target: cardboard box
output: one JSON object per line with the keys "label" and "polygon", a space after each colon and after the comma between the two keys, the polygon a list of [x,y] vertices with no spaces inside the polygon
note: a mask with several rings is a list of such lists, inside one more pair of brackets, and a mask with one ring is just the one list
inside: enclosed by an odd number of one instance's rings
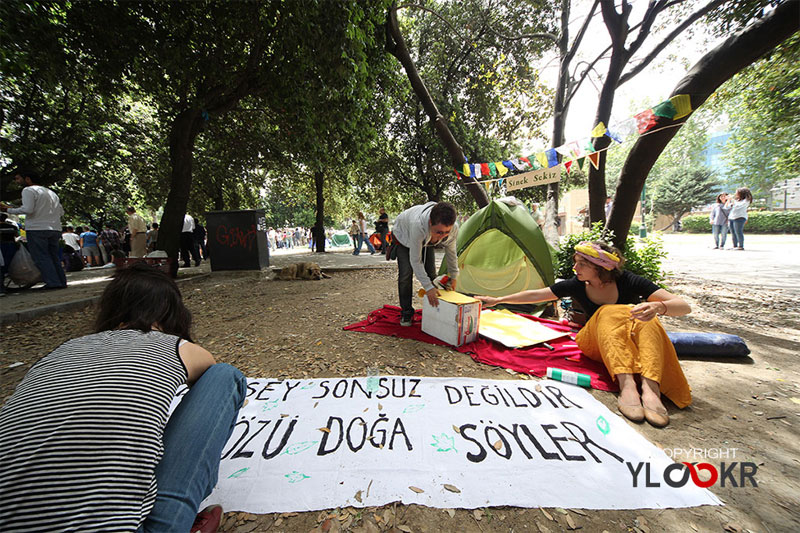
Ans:
{"label": "cardboard box", "polygon": [[427,298],[423,297],[422,320],[422,331],[443,341],[454,346],[459,346],[477,340],[481,308],[481,302],[475,299],[457,292],[440,290],[439,307],[433,307],[428,303]]}

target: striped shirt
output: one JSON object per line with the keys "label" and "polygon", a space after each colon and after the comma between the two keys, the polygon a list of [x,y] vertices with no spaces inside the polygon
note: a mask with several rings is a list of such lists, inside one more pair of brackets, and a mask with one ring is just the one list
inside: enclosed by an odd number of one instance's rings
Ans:
{"label": "striped shirt", "polygon": [[178,387],[186,381],[187,371],[177,353],[179,338],[158,332],[144,333],[132,330],[115,330],[98,333],[67,341],[35,364],[0,411],[0,501],[4,507],[0,515],[0,531],[6,533],[16,531],[135,531],[151,511],[157,492],[155,469],[163,453],[162,438],[170,404]]}

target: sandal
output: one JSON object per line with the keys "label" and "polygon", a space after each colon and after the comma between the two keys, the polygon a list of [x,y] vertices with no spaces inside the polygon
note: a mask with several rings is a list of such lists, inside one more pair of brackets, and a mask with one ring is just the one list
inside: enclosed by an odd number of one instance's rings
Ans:
{"label": "sandal", "polygon": [[643,408],[641,404],[634,404],[630,405],[624,404],[618,401],[618,408],[621,414],[628,419],[634,422],[642,422],[645,418],[645,413]]}
{"label": "sandal", "polygon": [[670,420],[666,409],[664,407],[662,412],[644,407],[643,408],[644,414],[644,418],[653,426],[658,428],[662,428],[668,425]]}

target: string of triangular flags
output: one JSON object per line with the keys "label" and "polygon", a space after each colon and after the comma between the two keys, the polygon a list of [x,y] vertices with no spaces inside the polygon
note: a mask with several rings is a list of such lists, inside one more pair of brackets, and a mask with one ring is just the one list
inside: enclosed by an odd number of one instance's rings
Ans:
{"label": "string of triangular flags", "polygon": [[[557,147],[534,153],[526,157],[517,157],[495,162],[479,163],[465,162],[461,170],[453,169],[458,181],[464,176],[471,176],[484,185],[488,192],[495,181],[500,187],[505,180],[524,172],[553,169],[563,164],[568,175],[575,162],[581,170],[587,158],[596,170],[599,164],[599,156],[601,152],[608,149],[596,150],[592,139],[606,136],[618,143],[622,143],[624,139],[635,132],[639,134],[654,133],[653,129],[658,125],[661,118],[675,120],[685,117],[692,112],[690,95],[683,94],[675,96],[608,128],[601,122],[595,126],[588,137],[580,141],[574,140]],[[540,177],[538,172],[528,183],[513,188],[520,188],[547,183],[558,180],[548,176]],[[562,161],[558,162],[561,154]]]}

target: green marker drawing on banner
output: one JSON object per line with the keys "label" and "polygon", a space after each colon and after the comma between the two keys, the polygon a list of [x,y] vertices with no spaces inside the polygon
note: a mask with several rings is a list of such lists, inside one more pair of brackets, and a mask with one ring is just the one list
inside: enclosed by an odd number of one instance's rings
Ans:
{"label": "green marker drawing on banner", "polygon": [[435,441],[429,444],[435,448],[437,452],[442,452],[453,451],[458,452],[454,445],[454,437],[451,436],[445,433],[443,433],[438,436],[436,435],[431,435]]}
{"label": "green marker drawing on banner", "polygon": [[406,407],[403,411],[403,413],[413,413],[417,412],[421,410],[425,407],[425,404],[417,404],[413,405],[410,405]]}
{"label": "green marker drawing on banner", "polygon": [[281,454],[282,455],[286,454],[290,455],[294,455],[304,451],[316,445],[320,441],[304,441],[302,442],[296,443],[288,446]]}
{"label": "green marker drawing on banner", "polygon": [[277,407],[278,402],[277,398],[276,400],[269,401],[264,404],[261,410],[263,412],[271,410]]}
{"label": "green marker drawing on banner", "polygon": [[306,390],[314,387],[314,383],[312,382],[311,382],[306,385],[301,387],[300,386],[300,390]]}
{"label": "green marker drawing on banner", "polygon": [[596,423],[598,428],[604,435],[608,435],[610,431],[610,426],[607,420],[601,415],[597,419]]}
{"label": "green marker drawing on banner", "polygon": [[228,479],[235,478],[237,478],[249,470],[250,467],[245,467],[235,472],[228,476]]}
{"label": "green marker drawing on banner", "polygon": [[302,481],[311,477],[295,470],[288,474],[283,476],[288,479],[289,483],[294,483]]}
{"label": "green marker drawing on banner", "polygon": [[377,392],[380,383],[379,376],[379,372],[377,368],[373,367],[369,367],[367,370],[366,388],[368,392]]}

